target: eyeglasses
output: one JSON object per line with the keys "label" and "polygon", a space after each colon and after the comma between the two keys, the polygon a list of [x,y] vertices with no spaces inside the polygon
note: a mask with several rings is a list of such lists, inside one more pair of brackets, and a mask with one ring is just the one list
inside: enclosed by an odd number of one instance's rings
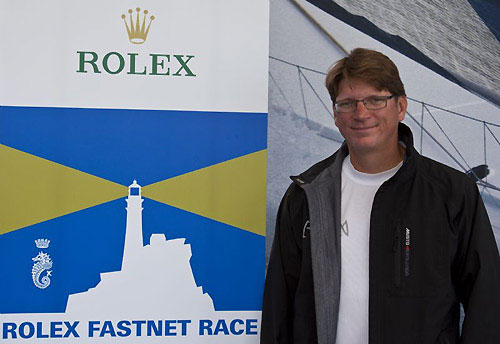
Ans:
{"label": "eyeglasses", "polygon": [[336,112],[341,113],[352,112],[356,110],[358,102],[362,102],[367,110],[375,110],[385,108],[387,105],[387,101],[395,97],[395,95],[390,95],[386,96],[371,96],[364,99],[358,100],[352,99],[348,99],[340,101],[334,103],[334,105]]}

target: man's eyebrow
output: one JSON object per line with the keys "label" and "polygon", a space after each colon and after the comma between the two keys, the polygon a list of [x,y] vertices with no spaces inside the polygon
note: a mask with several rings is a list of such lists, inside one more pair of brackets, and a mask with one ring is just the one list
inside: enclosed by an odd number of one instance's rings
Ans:
{"label": "man's eyebrow", "polygon": [[373,94],[375,95],[370,95],[365,97],[361,99],[357,99],[350,97],[344,99],[336,100],[336,102],[346,101],[351,100],[359,100],[366,99],[374,97],[386,97],[386,95],[379,95]]}

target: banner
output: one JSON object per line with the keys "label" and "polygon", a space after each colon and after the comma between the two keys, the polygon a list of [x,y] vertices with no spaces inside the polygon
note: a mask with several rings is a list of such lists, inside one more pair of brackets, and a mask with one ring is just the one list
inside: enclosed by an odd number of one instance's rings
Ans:
{"label": "banner", "polygon": [[269,3],[264,0],[208,1],[204,0],[75,2],[55,1],[3,1],[0,19],[9,30],[2,44],[0,63],[0,270],[3,277],[0,298],[0,342],[56,343],[258,343],[265,258],[265,204],[266,184],[268,39]]}

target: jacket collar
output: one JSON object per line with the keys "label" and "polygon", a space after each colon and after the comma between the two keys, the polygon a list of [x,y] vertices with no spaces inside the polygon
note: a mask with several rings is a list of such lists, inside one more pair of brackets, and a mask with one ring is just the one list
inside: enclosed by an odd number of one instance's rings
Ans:
{"label": "jacket collar", "polygon": [[[331,156],[317,163],[299,175],[289,177],[298,185],[311,183],[320,173],[322,171],[333,164],[333,174],[340,173],[343,160],[349,153],[346,142],[344,141],[339,149]],[[400,122],[398,126],[398,140],[404,143],[406,149],[403,166],[393,178],[398,177],[405,177],[409,176],[409,171],[413,170],[412,168],[419,156],[418,152],[414,148],[413,134],[408,126]]]}

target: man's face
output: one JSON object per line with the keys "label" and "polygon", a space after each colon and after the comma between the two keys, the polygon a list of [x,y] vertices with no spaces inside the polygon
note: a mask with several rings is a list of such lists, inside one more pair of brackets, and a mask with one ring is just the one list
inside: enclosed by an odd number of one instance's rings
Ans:
{"label": "man's face", "polygon": [[[407,103],[406,97],[402,96],[387,100],[387,107],[375,110],[367,110],[365,106],[362,102],[358,102],[355,111],[344,113],[337,113],[334,109],[335,124],[347,142],[350,151],[359,155],[375,152],[382,153],[392,151],[398,143],[398,122],[403,120],[406,111]],[[339,83],[338,94],[336,101],[349,100],[347,99],[359,100],[374,96],[387,96],[391,94],[386,90],[380,91],[366,82],[356,79],[344,80]]]}

